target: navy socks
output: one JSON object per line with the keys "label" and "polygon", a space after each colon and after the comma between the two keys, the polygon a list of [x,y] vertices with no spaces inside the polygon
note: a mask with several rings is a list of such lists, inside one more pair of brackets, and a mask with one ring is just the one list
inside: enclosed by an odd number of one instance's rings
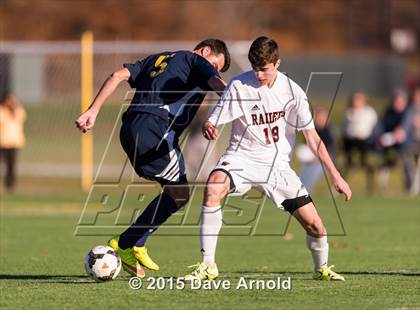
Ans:
{"label": "navy socks", "polygon": [[143,247],[149,235],[153,233],[162,224],[175,212],[177,211],[177,207],[173,198],[167,194],[163,192],[152,201],[132,225],[120,235],[119,242],[119,247],[122,249],[126,249],[134,246]]}

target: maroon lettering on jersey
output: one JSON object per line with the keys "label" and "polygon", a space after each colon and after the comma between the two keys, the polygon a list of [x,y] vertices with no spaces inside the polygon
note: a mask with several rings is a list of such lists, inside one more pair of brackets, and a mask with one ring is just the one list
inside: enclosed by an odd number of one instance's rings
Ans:
{"label": "maroon lettering on jersey", "polygon": [[277,112],[273,112],[273,121],[274,123],[277,119],[278,121],[278,116],[279,112],[275,111]]}
{"label": "maroon lettering on jersey", "polygon": [[279,119],[285,116],[285,111],[278,111],[274,112],[265,113],[257,114],[251,114],[252,120],[252,125],[257,125],[274,123],[275,122]]}
{"label": "maroon lettering on jersey", "polygon": [[255,114],[251,114],[252,118],[252,125],[258,125],[257,115]]}
{"label": "maroon lettering on jersey", "polygon": [[268,112],[270,113],[266,113],[266,119],[267,119],[266,123],[272,123],[274,121],[272,117],[273,116],[273,112]]}

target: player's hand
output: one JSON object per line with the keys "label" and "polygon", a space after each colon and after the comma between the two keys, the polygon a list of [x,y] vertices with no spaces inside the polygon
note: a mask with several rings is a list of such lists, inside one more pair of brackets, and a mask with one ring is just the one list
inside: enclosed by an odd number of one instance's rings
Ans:
{"label": "player's hand", "polygon": [[349,201],[351,199],[352,193],[350,188],[348,184],[341,176],[342,175],[339,175],[333,179],[333,182],[334,186],[338,193],[343,194],[345,197],[345,201]]}
{"label": "player's hand", "polygon": [[97,114],[94,111],[88,110],[87,111],[81,114],[75,122],[76,125],[78,129],[85,133],[89,130],[94,126]]}
{"label": "player's hand", "polygon": [[218,138],[219,134],[219,132],[217,128],[211,123],[207,121],[208,122],[205,122],[202,128],[202,132],[204,137],[209,140],[214,140]]}

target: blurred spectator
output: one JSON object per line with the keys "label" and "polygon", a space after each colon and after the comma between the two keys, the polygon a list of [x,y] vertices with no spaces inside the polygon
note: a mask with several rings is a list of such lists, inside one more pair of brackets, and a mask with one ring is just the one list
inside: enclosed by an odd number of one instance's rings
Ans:
{"label": "blurred spectator", "polygon": [[26,116],[25,110],[16,98],[8,93],[0,102],[0,160],[4,160],[6,165],[5,182],[5,186],[6,190],[11,191],[15,188],[15,184],[17,151],[24,145],[24,134],[23,129]]}
{"label": "blurred spectator", "polygon": [[[305,143],[297,147],[296,154],[297,158],[302,164],[303,162],[303,167],[300,176],[301,181],[305,186],[308,191],[311,191],[318,181],[323,175],[323,169],[321,164],[317,158]],[[315,120],[314,118],[315,127],[321,139],[324,143],[331,157],[331,158],[335,158],[334,141],[332,131],[328,123],[328,111],[324,109],[319,109],[315,111]]]}
{"label": "blurred spectator", "polygon": [[377,123],[377,114],[373,108],[368,105],[367,99],[365,94],[361,92],[354,92],[351,96],[348,108],[345,113],[344,126],[344,137],[343,141],[345,154],[345,165],[343,173],[345,177],[354,165],[354,156],[358,154],[360,157],[360,166],[365,169],[366,173],[367,191],[370,193],[373,187],[373,174],[374,170],[372,164],[370,164],[367,156],[374,127]]}
{"label": "blurred spectator", "polygon": [[390,107],[386,111],[381,121],[379,130],[381,134],[379,136],[376,142],[379,147],[383,152],[383,161],[379,176],[379,181],[382,188],[386,188],[388,183],[390,169],[394,167],[398,161],[398,157],[400,157],[402,152],[402,146],[406,139],[406,133],[403,128],[403,121],[407,106],[407,96],[405,92],[401,91],[396,91],[392,99]]}
{"label": "blurred spectator", "polygon": [[414,195],[420,194],[420,162],[419,158],[420,150],[420,87],[417,87],[413,93],[410,101],[410,105],[407,110],[403,119],[402,126],[406,138],[402,146],[402,154],[405,179],[405,187],[406,191]]}

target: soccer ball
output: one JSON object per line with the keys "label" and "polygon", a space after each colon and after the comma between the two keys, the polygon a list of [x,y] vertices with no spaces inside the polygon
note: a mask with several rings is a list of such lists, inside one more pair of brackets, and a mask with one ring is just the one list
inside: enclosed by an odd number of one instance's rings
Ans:
{"label": "soccer ball", "polygon": [[98,245],[88,252],[84,260],[84,264],[86,272],[89,276],[97,282],[103,282],[112,280],[116,278],[119,273],[121,269],[121,260],[119,254],[111,247],[102,245]]}

